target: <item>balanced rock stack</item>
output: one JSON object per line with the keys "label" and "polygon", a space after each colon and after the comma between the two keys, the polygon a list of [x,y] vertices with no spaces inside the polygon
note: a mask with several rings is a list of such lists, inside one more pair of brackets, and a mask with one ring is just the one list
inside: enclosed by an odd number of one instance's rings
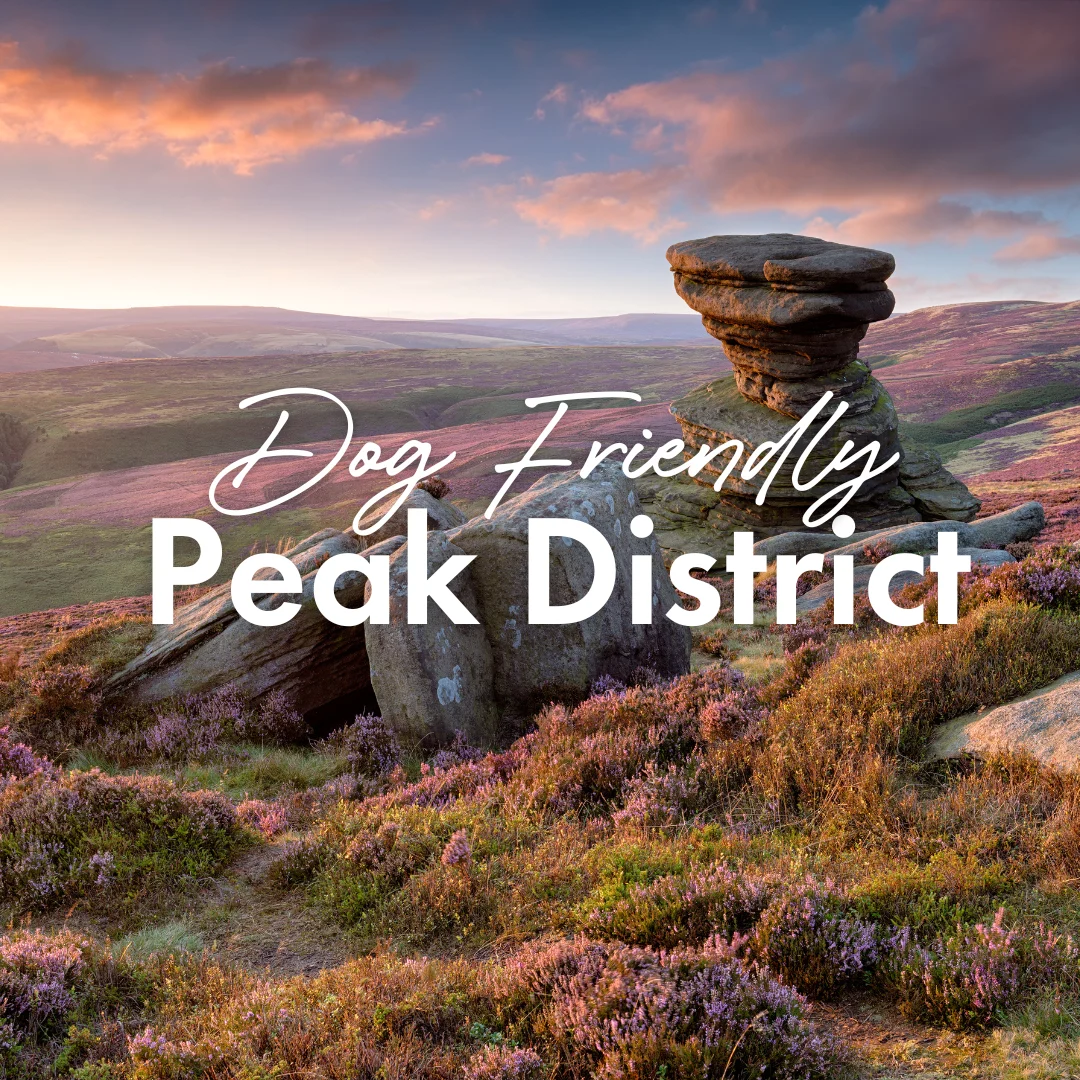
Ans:
{"label": "balanced rock stack", "polygon": [[[895,266],[890,253],[790,234],[716,236],[674,244],[667,253],[679,295],[700,314],[706,330],[721,341],[735,371],[687,394],[670,406],[692,451],[704,443],[714,447],[734,438],[744,443],[746,457],[765,441],[777,441],[829,390],[835,395],[771,482],[763,505],[754,502],[772,467],[767,465],[754,479],[741,479],[739,467],[731,472],[711,515],[764,535],[801,527],[803,513],[822,493],[863,471],[864,459],[830,475],[818,490],[797,491],[791,475],[802,448],[826,425],[841,400],[849,406],[839,421],[828,430],[806,462],[801,478],[816,476],[849,440],[857,451],[872,441],[879,442],[878,463],[901,451],[900,462],[863,485],[857,498],[844,507],[862,530],[927,519],[972,520],[980,504],[933,454],[918,453],[905,468],[896,411],[887,391],[858,357],[858,346],[870,323],[888,318],[896,301],[885,283]],[[712,485],[730,460],[725,453],[697,476],[698,483]]]}

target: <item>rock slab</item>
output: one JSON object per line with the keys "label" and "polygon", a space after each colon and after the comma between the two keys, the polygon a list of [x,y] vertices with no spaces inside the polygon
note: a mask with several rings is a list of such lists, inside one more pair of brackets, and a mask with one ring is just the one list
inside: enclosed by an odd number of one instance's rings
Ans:
{"label": "rock slab", "polygon": [[990,710],[966,715],[942,725],[931,742],[931,757],[953,757],[965,753],[986,754],[1004,750],[1026,750],[1044,764],[1065,771],[1075,770],[1080,764],[1080,670],[1067,675],[1048,686],[1014,702]]}

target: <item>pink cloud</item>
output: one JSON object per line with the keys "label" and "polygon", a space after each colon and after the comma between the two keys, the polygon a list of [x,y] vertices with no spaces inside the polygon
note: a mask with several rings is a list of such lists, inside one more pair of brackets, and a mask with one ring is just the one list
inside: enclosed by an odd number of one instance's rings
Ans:
{"label": "pink cloud", "polygon": [[1008,0],[893,0],[882,8],[867,7],[846,42],[809,46],[743,71],[700,71],[662,81],[633,85],[584,104],[580,115],[618,134],[627,133],[636,149],[663,169],[679,171],[667,197],[689,197],[721,212],[781,211],[812,216],[823,231],[864,242],[1025,233],[1051,225],[1041,214],[976,208],[977,202],[1068,189],[1080,183],[1080,19],[1076,3],[1051,1],[1037,7]]}
{"label": "pink cloud", "polygon": [[540,194],[533,198],[521,198],[513,205],[523,219],[564,236],[582,236],[601,228],[629,234],[645,242],[652,242],[667,230],[682,226],[682,222],[664,217],[663,206],[677,180],[676,171],[660,169],[653,171],[629,170],[615,173],[595,172],[560,177],[543,185]]}
{"label": "pink cloud", "polygon": [[995,255],[996,259],[1004,262],[1041,261],[1068,255],[1080,255],[1080,236],[1068,236],[1047,232],[1035,232],[1000,250]]}
{"label": "pink cloud", "polygon": [[165,75],[143,71],[116,71],[89,66],[77,57],[59,57],[40,64],[25,62],[13,41],[0,44],[0,142],[18,143],[49,142],[92,149],[101,155],[158,145],[186,165],[221,165],[243,176],[270,163],[291,159],[315,148],[367,144],[409,132],[406,123],[357,117],[352,111],[357,104],[380,95],[400,95],[410,81],[405,71],[379,68],[339,68],[320,60],[303,59],[257,68],[235,67],[226,62],[208,65],[195,75]]}
{"label": "pink cloud", "polygon": [[559,83],[540,99],[534,113],[535,118],[542,120],[546,118],[546,111],[544,105],[552,103],[565,105],[569,102],[571,94],[571,86],[566,83]]}
{"label": "pink cloud", "polygon": [[482,152],[470,157],[463,162],[464,167],[469,167],[478,165],[487,166],[496,166],[504,163],[510,160],[507,155],[486,152]]}

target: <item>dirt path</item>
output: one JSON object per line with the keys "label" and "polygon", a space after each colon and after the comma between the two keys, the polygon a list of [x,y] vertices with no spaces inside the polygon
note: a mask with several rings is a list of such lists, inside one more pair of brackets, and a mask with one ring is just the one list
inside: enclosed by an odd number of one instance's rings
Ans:
{"label": "dirt path", "polygon": [[284,843],[280,839],[244,852],[203,892],[200,901],[185,921],[205,939],[207,945],[219,959],[259,971],[269,970],[274,976],[311,975],[338,965],[358,954],[345,931],[325,920],[306,903],[306,894],[302,889],[281,890],[266,881],[266,871]]}

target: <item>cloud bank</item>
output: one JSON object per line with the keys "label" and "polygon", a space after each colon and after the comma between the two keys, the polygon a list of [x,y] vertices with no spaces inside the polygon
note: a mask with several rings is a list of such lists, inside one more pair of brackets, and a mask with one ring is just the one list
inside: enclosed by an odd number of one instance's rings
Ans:
{"label": "cloud bank", "polygon": [[340,67],[316,59],[299,59],[264,67],[236,67],[226,61],[207,65],[194,75],[112,70],[88,64],[80,55],[61,55],[38,64],[25,61],[15,42],[0,42],[0,143],[51,143],[91,148],[103,156],[158,145],[187,166],[218,165],[245,176],[262,166],[291,159],[317,148],[366,144],[408,133],[407,124],[355,116],[356,106],[379,96],[400,96],[411,80],[404,69]]}
{"label": "cloud bank", "polygon": [[[667,206],[684,198],[722,213],[776,211],[805,215],[812,230],[854,243],[913,242],[981,236],[1018,239],[999,254],[1005,259],[1047,258],[1076,252],[1076,238],[1061,236],[1058,224],[1023,208],[1023,198],[1078,188],[1080,175],[1080,6],[1072,0],[1048,0],[1036,6],[1007,0],[893,0],[882,8],[866,8],[846,41],[817,43],[743,71],[705,71],[627,87],[582,105],[581,117],[627,138],[651,164],[640,170],[558,177],[537,195],[517,201],[520,216],[554,231],[576,235],[599,228],[614,228],[646,238],[661,230]],[[624,217],[601,213],[590,219],[590,208],[617,201]]]}

